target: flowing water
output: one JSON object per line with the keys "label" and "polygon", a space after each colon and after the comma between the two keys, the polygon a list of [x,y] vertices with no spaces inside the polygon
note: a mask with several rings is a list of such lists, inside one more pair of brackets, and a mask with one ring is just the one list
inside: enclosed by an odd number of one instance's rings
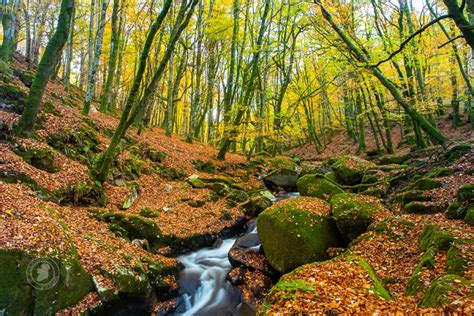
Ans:
{"label": "flowing water", "polygon": [[[250,307],[241,302],[240,291],[231,284],[226,278],[227,274],[231,269],[231,265],[228,259],[228,252],[237,239],[236,237],[223,240],[219,246],[212,248],[206,248],[178,257],[185,267],[180,274],[179,281],[182,294],[179,305],[174,315],[198,315],[215,316],[235,315],[239,316],[254,315],[255,311]],[[276,200],[280,200],[298,196],[298,193],[286,193],[277,195]],[[247,234],[255,234],[257,231],[255,222],[250,222]],[[258,251],[259,245],[254,248]]]}

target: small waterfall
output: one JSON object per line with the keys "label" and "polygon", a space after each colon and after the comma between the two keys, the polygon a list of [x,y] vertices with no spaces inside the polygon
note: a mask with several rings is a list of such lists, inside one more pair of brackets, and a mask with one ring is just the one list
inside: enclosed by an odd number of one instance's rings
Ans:
{"label": "small waterfall", "polygon": [[[240,291],[231,284],[226,278],[227,274],[231,269],[231,265],[228,259],[228,253],[238,237],[223,240],[219,246],[214,248],[206,248],[187,254],[183,255],[178,258],[185,267],[181,272],[179,278],[179,283],[182,293],[179,304],[174,315],[193,316],[197,315],[208,316],[242,316],[253,315],[256,313],[241,302]],[[299,193],[284,193],[277,196],[276,201],[299,196]],[[247,234],[257,234],[256,221],[249,223],[249,228]],[[251,248],[258,252],[260,245]]]}

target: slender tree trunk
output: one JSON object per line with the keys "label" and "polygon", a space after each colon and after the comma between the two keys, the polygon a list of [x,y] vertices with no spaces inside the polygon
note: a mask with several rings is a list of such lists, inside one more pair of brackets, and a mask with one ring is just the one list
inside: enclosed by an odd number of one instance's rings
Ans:
{"label": "slender tree trunk", "polygon": [[72,13],[70,29],[67,46],[66,55],[66,59],[64,69],[64,73],[63,82],[67,90],[69,87],[70,81],[71,67],[73,56],[73,46],[74,38],[75,16],[75,8],[74,8]]}
{"label": "slender tree trunk", "polygon": [[3,39],[2,44],[0,47],[0,60],[6,63],[10,63],[13,59],[13,55],[16,50],[18,40],[19,26],[17,14],[19,4],[19,0],[0,0],[0,15],[2,19],[3,35]]}
{"label": "slender tree trunk", "polygon": [[110,52],[107,77],[102,96],[100,110],[102,112],[110,112],[110,104],[112,92],[112,85],[114,81],[114,76],[116,71],[116,67],[118,58],[118,54],[120,43],[120,31],[118,13],[119,15],[120,0],[114,0],[111,22],[112,33],[110,45]]}
{"label": "slender tree trunk", "polygon": [[72,14],[74,7],[74,0],[62,0],[60,12],[56,30],[54,34],[48,43],[45,51],[39,65],[28,96],[25,107],[17,127],[17,130],[20,135],[30,136],[34,130],[35,123],[40,106],[44,91],[48,81],[52,74],[53,69],[58,59],[60,58],[62,50],[67,41]]}
{"label": "slender tree trunk", "polygon": [[96,87],[97,77],[97,73],[99,66],[100,56],[102,51],[103,37],[105,28],[107,8],[108,4],[108,0],[103,0],[101,6],[100,19],[99,26],[95,42],[94,49],[92,64],[89,65],[88,81],[88,85],[84,105],[82,110],[82,114],[87,115],[89,112],[90,108],[94,95]]}

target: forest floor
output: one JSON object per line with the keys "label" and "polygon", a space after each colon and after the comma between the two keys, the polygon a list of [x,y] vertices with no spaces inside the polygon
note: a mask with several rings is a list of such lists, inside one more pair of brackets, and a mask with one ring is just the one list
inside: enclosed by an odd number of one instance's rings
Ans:
{"label": "forest floor", "polygon": [[[67,92],[59,81],[50,81],[47,86],[37,132],[33,138],[26,139],[15,137],[11,130],[20,115],[1,108],[21,106],[28,92],[31,76],[24,63],[16,60],[14,77],[0,74],[0,230],[0,262],[5,251],[19,251],[38,257],[58,257],[74,253],[84,270],[94,278],[94,288],[72,307],[64,308],[59,299],[55,310],[60,314],[69,314],[89,310],[108,300],[110,293],[131,293],[121,278],[129,272],[138,283],[144,273],[150,280],[156,276],[156,287],[172,296],[177,291],[176,274],[180,265],[170,254],[211,245],[221,236],[240,232],[247,216],[238,203],[229,199],[230,193],[255,192],[265,189],[259,178],[262,170],[246,161],[244,156],[229,153],[225,162],[215,160],[217,149],[198,143],[189,144],[176,134],[168,138],[160,128],[145,129],[139,136],[134,128],[127,133],[109,179],[101,192],[92,180],[89,172],[99,154],[107,147],[118,121],[116,117],[95,112],[86,117],[80,114],[84,93],[74,88]],[[320,290],[316,298],[314,291],[276,287],[264,303],[271,305],[269,312],[295,313],[313,311],[331,311],[335,313],[371,312],[436,313],[474,310],[472,296],[462,289],[453,294],[454,303],[446,307],[421,309],[418,305],[422,295],[406,296],[405,289],[421,257],[418,240],[425,226],[430,222],[453,234],[455,240],[474,240],[474,230],[462,220],[447,220],[443,214],[404,214],[399,205],[391,209],[393,217],[379,219],[381,234],[376,229],[368,232],[352,248],[353,255],[365,258],[386,285],[394,299],[385,301],[375,297],[368,289],[369,277],[359,266],[339,259],[323,264],[308,264],[283,277],[288,283],[295,280]],[[430,191],[431,203],[445,205],[454,200],[461,185],[474,182],[468,171],[473,168],[473,152],[469,153],[450,165],[451,174],[437,178],[443,185]],[[292,150],[286,154],[296,154],[304,160],[320,160],[355,153],[356,145],[343,133],[338,131],[320,156],[311,144]],[[433,269],[423,269],[420,279],[426,286],[446,271],[446,250],[435,254]],[[474,136],[467,125],[452,131],[447,117],[438,120],[439,128],[452,139],[466,140]],[[464,274],[465,279],[474,281],[474,251],[472,242],[459,244],[459,251],[466,256],[469,263]],[[400,134],[397,128],[394,132],[394,145],[400,141]],[[197,184],[187,179],[195,174],[202,182]],[[409,146],[397,149],[398,153],[409,152]],[[131,241],[150,240],[150,246]],[[158,277],[153,272],[157,263],[160,271]],[[400,192],[402,188],[394,188],[391,194]],[[369,141],[367,147],[371,150],[375,145]],[[218,192],[223,188],[228,191],[224,194]],[[423,175],[430,170],[419,170]]]}

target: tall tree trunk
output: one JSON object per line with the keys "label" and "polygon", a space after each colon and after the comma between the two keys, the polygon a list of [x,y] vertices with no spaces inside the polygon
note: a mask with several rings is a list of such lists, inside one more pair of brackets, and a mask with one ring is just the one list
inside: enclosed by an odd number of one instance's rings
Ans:
{"label": "tall tree trunk", "polygon": [[118,16],[120,4],[120,0],[114,0],[111,22],[111,31],[112,33],[110,45],[110,52],[107,77],[102,96],[100,110],[102,112],[110,112],[110,104],[112,92],[112,85],[114,81],[114,76],[116,71],[116,67],[118,58],[118,54],[120,43],[120,33],[119,20]]}
{"label": "tall tree trunk", "polygon": [[3,39],[2,44],[0,47],[0,60],[6,63],[10,63],[13,58],[13,54],[16,50],[18,40],[19,26],[17,14],[19,4],[19,0],[0,0],[0,15],[2,19],[3,35]]}
{"label": "tall tree trunk", "polygon": [[67,45],[65,66],[64,67],[64,73],[63,82],[67,90],[69,88],[70,82],[71,67],[73,56],[73,46],[74,38],[75,16],[75,8],[74,8],[72,13],[70,29]]}
{"label": "tall tree trunk", "polygon": [[108,0],[103,0],[102,2],[100,15],[99,26],[95,42],[94,49],[92,64],[89,65],[88,79],[88,83],[86,95],[84,105],[81,113],[87,115],[89,112],[90,108],[94,95],[96,87],[97,76],[97,72],[99,67],[100,56],[102,51],[103,37],[105,28],[107,8],[108,4]]}
{"label": "tall tree trunk", "polygon": [[34,130],[36,120],[45,88],[58,59],[60,58],[62,50],[67,41],[72,14],[74,7],[74,0],[62,0],[60,12],[56,30],[54,34],[48,43],[45,51],[39,65],[28,96],[25,107],[17,127],[17,130],[20,135],[30,136]]}

